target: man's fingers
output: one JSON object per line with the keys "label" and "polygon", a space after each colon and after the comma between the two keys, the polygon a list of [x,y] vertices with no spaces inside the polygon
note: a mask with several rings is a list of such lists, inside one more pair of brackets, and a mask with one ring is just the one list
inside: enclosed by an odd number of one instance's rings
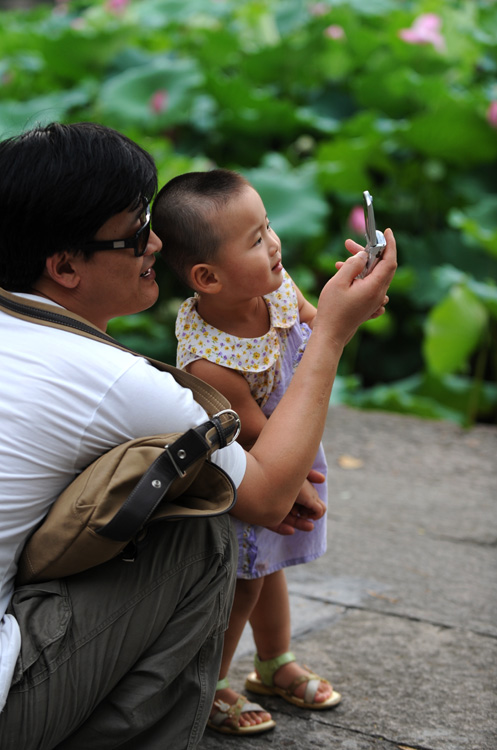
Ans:
{"label": "man's fingers", "polygon": [[344,244],[346,248],[352,255],[356,255],[358,253],[362,250],[364,250],[364,246],[361,245],[355,241],[351,239],[347,239]]}
{"label": "man's fingers", "polygon": [[339,270],[345,276],[350,278],[350,284],[355,278],[365,267],[368,256],[366,251],[358,246],[360,249],[345,261]]}

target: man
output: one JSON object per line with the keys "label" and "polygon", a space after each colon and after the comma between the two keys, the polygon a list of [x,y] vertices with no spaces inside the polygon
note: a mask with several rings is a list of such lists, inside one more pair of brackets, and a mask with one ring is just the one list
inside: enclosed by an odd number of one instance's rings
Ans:
{"label": "man", "polygon": [[[151,526],[134,564],[118,558],[74,577],[13,589],[17,562],[23,544],[65,486],[89,463],[113,446],[138,436],[185,430],[205,420],[205,412],[169,374],[158,371],[144,359],[72,333],[24,321],[0,311],[2,389],[0,397],[0,689],[0,742],[1,750],[39,748],[197,748],[212,702],[233,591],[235,552],[227,516]],[[41,127],[0,144],[0,286],[23,297],[68,309],[104,330],[111,318],[145,310],[156,302],[158,291],[153,265],[161,244],[149,225],[149,203],[158,188],[154,163],[148,153],[117,132],[92,123]],[[291,510],[288,497],[295,497],[310,468],[323,431],[332,384],[342,350],[361,322],[384,311],[386,290],[396,268],[394,236],[388,231],[384,259],[367,279],[353,282],[366,260],[358,245],[348,243],[353,254],[322,292],[312,338],[288,392],[249,454],[235,444],[215,453],[215,460],[230,474],[239,492],[233,514],[247,522],[278,526]]]}

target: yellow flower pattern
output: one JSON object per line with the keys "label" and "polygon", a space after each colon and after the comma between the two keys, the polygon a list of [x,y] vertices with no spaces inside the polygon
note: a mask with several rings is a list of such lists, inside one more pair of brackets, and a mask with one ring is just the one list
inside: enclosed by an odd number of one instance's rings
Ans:
{"label": "yellow flower pattern", "polygon": [[265,335],[253,338],[238,338],[224,332],[206,323],[197,312],[195,297],[188,298],[180,307],[176,322],[176,336],[178,341],[177,358],[177,366],[183,370],[189,363],[198,359],[206,359],[218,365],[241,371],[249,383],[252,394],[259,405],[263,406],[270,394],[279,383],[279,360],[285,351],[289,329],[298,321],[298,305],[296,293],[291,279],[284,270],[282,284],[276,291],[264,297],[270,315],[270,328]]}

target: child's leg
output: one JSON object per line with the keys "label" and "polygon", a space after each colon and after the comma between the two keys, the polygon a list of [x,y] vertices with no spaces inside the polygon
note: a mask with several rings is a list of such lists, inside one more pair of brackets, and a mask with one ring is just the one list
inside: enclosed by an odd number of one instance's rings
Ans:
{"label": "child's leg", "polygon": [[263,586],[265,578],[249,579],[237,579],[236,583],[234,599],[229,622],[228,628],[225,634],[224,641],[223,655],[220,668],[219,679],[224,679],[227,675],[235,652],[243,632],[245,626],[256,604]]}
{"label": "child's leg", "polygon": [[[282,569],[263,578],[264,583],[260,594],[250,616],[250,621],[259,658],[264,661],[274,658],[290,650],[291,629],[290,606],[285,573]],[[290,686],[295,679],[308,672],[296,662],[290,662],[280,667],[274,675],[274,684],[284,689]],[[315,702],[319,703],[328,699],[333,691],[332,686],[326,682],[321,682],[314,698]],[[295,689],[295,695],[301,699],[304,695],[306,685],[302,684]]]}
{"label": "child's leg", "polygon": [[[262,587],[264,578],[250,580],[238,579],[236,585],[234,600],[228,627],[224,639],[223,653],[219,675],[219,681],[227,677],[232,660],[245,626],[256,603]],[[239,719],[239,726],[253,726],[271,720],[271,714],[265,711],[243,712]],[[215,701],[223,701],[230,705],[234,705],[239,697],[238,693],[228,687],[216,691]],[[214,715],[217,709],[215,706],[210,715]]]}

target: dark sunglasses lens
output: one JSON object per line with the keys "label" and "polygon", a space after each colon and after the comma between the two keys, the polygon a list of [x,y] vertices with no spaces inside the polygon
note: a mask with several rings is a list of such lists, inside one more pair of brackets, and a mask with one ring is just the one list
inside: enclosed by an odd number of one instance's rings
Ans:
{"label": "dark sunglasses lens", "polygon": [[142,231],[141,231],[137,241],[136,251],[138,256],[143,255],[146,251],[151,230],[150,221],[144,226]]}
{"label": "dark sunglasses lens", "polygon": [[134,248],[136,257],[142,256],[145,253],[149,239],[151,227],[150,224],[150,209],[148,203],[144,208],[142,215],[140,217],[142,224],[142,226],[136,235]]}

